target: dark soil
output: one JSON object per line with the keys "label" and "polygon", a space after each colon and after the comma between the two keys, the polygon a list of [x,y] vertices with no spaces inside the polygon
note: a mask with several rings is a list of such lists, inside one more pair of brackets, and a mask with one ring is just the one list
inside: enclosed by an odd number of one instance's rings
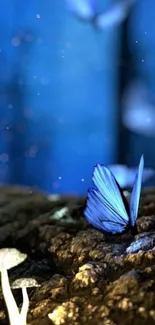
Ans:
{"label": "dark soil", "polygon": [[[86,223],[83,216],[83,210],[85,203],[85,198],[50,196],[50,197],[33,190],[14,187],[10,188],[2,187],[0,191],[0,248],[7,247],[15,247],[28,255],[27,260],[9,272],[10,283],[21,277],[33,277],[42,286],[28,290],[30,302],[28,318],[28,324],[33,325],[112,325],[150,325],[155,324],[155,189],[146,189],[142,194],[139,215],[137,222],[138,234],[134,236],[130,232],[117,236],[107,236]],[[0,289],[0,324],[5,325],[9,324],[4,300]],[[22,301],[20,288],[12,291],[20,308]],[[47,315],[50,314],[51,320]]]}

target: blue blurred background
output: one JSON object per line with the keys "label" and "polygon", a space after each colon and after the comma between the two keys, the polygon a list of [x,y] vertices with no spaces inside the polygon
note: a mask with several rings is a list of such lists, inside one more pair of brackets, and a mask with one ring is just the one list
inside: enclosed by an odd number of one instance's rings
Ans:
{"label": "blue blurred background", "polygon": [[[154,22],[155,0],[141,0],[134,5],[126,20],[118,26],[100,31],[96,30],[91,23],[86,23],[77,19],[66,9],[65,0],[29,0],[25,1],[17,0],[1,0],[0,24],[0,180],[1,184],[16,184],[29,185],[53,193],[59,193],[86,194],[87,188],[91,184],[92,168],[98,161],[107,165],[118,163],[137,166],[141,153],[145,154],[145,166],[155,168],[155,41]],[[112,4],[112,0],[98,0],[103,9]],[[153,178],[151,184],[155,183]]]}

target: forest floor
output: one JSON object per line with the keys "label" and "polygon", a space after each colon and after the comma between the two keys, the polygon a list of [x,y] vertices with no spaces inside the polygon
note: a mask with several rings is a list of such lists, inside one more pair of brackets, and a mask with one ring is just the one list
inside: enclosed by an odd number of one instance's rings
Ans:
{"label": "forest floor", "polygon": [[[17,278],[30,277],[36,279],[41,287],[28,289],[30,304],[28,315],[28,325],[35,325],[137,325],[150,325],[155,324],[155,189],[150,189],[143,191],[140,204],[139,217],[137,221],[138,234],[134,236],[130,232],[117,236],[108,236],[88,225],[83,216],[83,211],[85,204],[85,198],[63,197],[56,195],[46,195],[29,188],[11,187],[0,187],[0,248],[13,247],[27,254],[28,258],[21,264],[9,271],[10,284]],[[9,325],[5,303],[0,289],[0,325]],[[19,308],[22,302],[21,289],[13,289],[13,293]]]}

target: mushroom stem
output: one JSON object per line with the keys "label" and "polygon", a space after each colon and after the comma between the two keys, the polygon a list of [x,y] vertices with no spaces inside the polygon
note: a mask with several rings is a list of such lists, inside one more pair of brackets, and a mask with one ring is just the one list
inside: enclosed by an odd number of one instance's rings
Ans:
{"label": "mushroom stem", "polygon": [[20,316],[18,308],[16,304],[16,302],[12,293],[10,286],[8,275],[8,273],[6,269],[2,269],[4,270],[1,270],[1,285],[4,298],[8,312],[9,319],[10,321],[10,325],[16,325],[20,324],[19,322],[19,318]]}
{"label": "mushroom stem", "polygon": [[23,287],[22,290],[23,302],[20,314],[20,321],[21,321],[20,325],[25,325],[27,324],[26,320],[29,306],[29,300],[27,291],[26,287]]}

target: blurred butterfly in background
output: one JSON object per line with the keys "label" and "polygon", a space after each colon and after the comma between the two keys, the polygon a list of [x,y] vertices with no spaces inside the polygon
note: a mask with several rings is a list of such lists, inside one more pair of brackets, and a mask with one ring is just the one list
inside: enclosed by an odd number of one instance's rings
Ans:
{"label": "blurred butterfly in background", "polygon": [[97,164],[94,169],[92,180],[95,186],[95,188],[88,189],[87,202],[86,207],[84,213],[86,220],[95,227],[104,232],[115,234],[124,232],[128,228],[135,228],[136,221],[138,214],[139,203],[144,165],[144,159],[142,155],[139,165],[138,171],[136,175],[133,188],[130,197],[130,202],[129,204],[114,176],[108,168],[103,165]]}
{"label": "blurred butterfly in background", "polygon": [[127,88],[124,94],[122,102],[123,106],[122,118],[122,122],[125,127],[131,131],[138,134],[149,137],[154,137],[155,135],[155,100],[150,101],[150,94],[145,84],[138,80],[134,80]]}
{"label": "blurred butterfly in background", "polygon": [[95,15],[96,9],[96,1],[98,0],[65,0],[67,7],[72,14],[73,14],[78,18],[84,21],[90,22],[93,21]]}
{"label": "blurred butterfly in background", "polygon": [[112,5],[106,10],[104,12],[98,13],[97,10],[97,6],[98,0],[65,0],[67,7],[71,13],[81,20],[92,23],[94,27],[100,30],[103,30],[107,28],[114,27],[122,23],[127,17],[129,13],[132,6],[137,0],[121,0]]}
{"label": "blurred butterfly in background", "polygon": [[[121,188],[128,188],[132,186],[134,182],[135,177],[137,172],[137,168],[130,168],[125,165],[117,164],[115,165],[109,165],[108,167],[116,179],[119,184]],[[142,177],[143,182],[145,182],[151,178],[154,174],[155,172],[154,170],[150,168],[147,168],[143,170],[143,179]]]}

